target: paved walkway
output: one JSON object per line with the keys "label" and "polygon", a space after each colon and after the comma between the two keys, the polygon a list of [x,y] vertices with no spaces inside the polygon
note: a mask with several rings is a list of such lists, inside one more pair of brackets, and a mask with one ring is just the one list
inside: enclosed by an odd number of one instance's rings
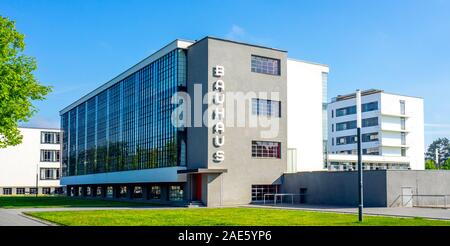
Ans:
{"label": "paved walkway", "polygon": [[0,226],[46,226],[46,224],[39,222],[36,220],[31,219],[22,215],[22,212],[14,209],[0,209]]}
{"label": "paved walkway", "polygon": [[[450,209],[430,208],[405,208],[401,207],[389,208],[382,207],[378,208],[364,208],[363,212],[367,215],[391,216],[400,217],[417,217],[431,219],[450,220]],[[250,207],[282,209],[304,210],[311,211],[330,212],[341,213],[350,213],[354,214],[358,212],[357,208],[356,208],[329,206],[297,205],[249,205],[244,207]]]}
{"label": "paved walkway", "polygon": [[0,208],[0,226],[45,226],[52,225],[51,223],[40,221],[36,219],[29,217],[23,214],[25,212],[34,212],[57,211],[76,211],[109,210],[136,210],[159,209],[178,209],[182,207],[166,207],[151,206],[149,207],[75,207],[53,208],[30,208],[8,209],[4,209]]}

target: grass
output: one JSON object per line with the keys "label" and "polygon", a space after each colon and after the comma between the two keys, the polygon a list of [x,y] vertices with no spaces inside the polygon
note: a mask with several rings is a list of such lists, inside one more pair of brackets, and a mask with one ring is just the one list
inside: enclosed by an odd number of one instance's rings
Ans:
{"label": "grass", "polygon": [[15,208],[50,208],[73,207],[108,207],[131,206],[148,206],[153,204],[146,203],[142,203],[119,201],[94,200],[84,199],[79,199],[62,196],[40,196],[36,197],[32,196],[0,196],[0,208],[9,208],[7,209]]}
{"label": "grass", "polygon": [[108,210],[86,211],[48,212],[32,212],[26,214],[61,225],[74,226],[362,226],[450,226],[450,221],[431,220],[416,218],[401,218],[374,216],[366,216],[363,223],[357,222],[357,216],[352,214],[342,214],[318,212],[293,210],[261,209],[257,208],[216,208],[212,209],[166,209],[136,210]]}

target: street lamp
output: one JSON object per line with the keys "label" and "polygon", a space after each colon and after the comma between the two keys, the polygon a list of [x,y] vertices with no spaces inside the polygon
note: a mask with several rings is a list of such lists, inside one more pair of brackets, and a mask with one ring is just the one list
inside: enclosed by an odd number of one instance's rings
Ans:
{"label": "street lamp", "polygon": [[361,137],[362,120],[361,99],[361,91],[357,89],[356,93],[357,125],[357,141],[358,163],[358,196],[359,200],[358,211],[358,217],[360,222],[364,221],[363,220],[363,175],[362,158]]}

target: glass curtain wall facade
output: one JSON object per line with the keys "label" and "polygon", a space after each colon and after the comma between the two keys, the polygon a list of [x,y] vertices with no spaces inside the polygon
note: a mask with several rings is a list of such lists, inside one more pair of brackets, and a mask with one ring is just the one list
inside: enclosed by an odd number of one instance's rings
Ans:
{"label": "glass curtain wall facade", "polygon": [[182,49],[176,49],[163,56],[72,109],[61,116],[61,125],[63,129],[62,170],[63,176],[70,176],[110,172],[181,166],[185,165],[185,131],[172,125],[172,112],[178,105],[171,103],[172,96],[179,91],[185,91],[186,79],[186,51]]}

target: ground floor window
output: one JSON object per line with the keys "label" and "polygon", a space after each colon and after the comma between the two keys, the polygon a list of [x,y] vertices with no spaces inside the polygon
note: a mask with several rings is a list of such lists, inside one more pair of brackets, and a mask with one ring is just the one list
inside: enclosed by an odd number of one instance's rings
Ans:
{"label": "ground floor window", "polygon": [[86,187],[86,196],[92,196],[92,188],[90,187]]}
{"label": "ground floor window", "polygon": [[25,188],[16,188],[16,193],[17,195],[21,195],[25,194]]}
{"label": "ground floor window", "polygon": [[119,198],[126,198],[127,196],[127,186],[120,186],[119,189]]}
{"label": "ground floor window", "polygon": [[29,193],[34,195],[37,194],[37,188],[30,188]]}
{"label": "ground floor window", "polygon": [[43,187],[42,190],[42,194],[48,195],[51,194],[51,188],[47,187]]}
{"label": "ground floor window", "polygon": [[179,201],[183,200],[183,190],[181,186],[177,185],[172,185],[170,186],[169,187],[169,200],[172,201]]}
{"label": "ground floor window", "polygon": [[3,188],[3,195],[12,195],[12,188]]}
{"label": "ground floor window", "polygon": [[55,194],[63,194],[64,192],[63,188],[62,187],[59,187],[55,188],[55,192],[54,190]]}
{"label": "ground floor window", "polygon": [[100,196],[98,197],[102,196],[102,186],[101,188],[100,186],[96,188],[96,196]]}
{"label": "ground floor window", "polygon": [[142,186],[134,186],[133,193],[133,198],[138,198],[136,199],[143,198],[143,191]]}
{"label": "ground floor window", "polygon": [[[263,201],[264,199],[264,194],[275,194],[279,193],[280,189],[280,185],[252,185],[252,201]],[[266,199],[274,199],[273,196],[266,196]]]}
{"label": "ground floor window", "polygon": [[107,190],[106,194],[107,198],[113,198],[113,191],[114,191],[112,186],[108,186],[107,189]]}
{"label": "ground floor window", "polygon": [[161,199],[161,187],[157,185],[153,185],[155,186],[151,186],[150,191],[149,198],[152,199]]}

